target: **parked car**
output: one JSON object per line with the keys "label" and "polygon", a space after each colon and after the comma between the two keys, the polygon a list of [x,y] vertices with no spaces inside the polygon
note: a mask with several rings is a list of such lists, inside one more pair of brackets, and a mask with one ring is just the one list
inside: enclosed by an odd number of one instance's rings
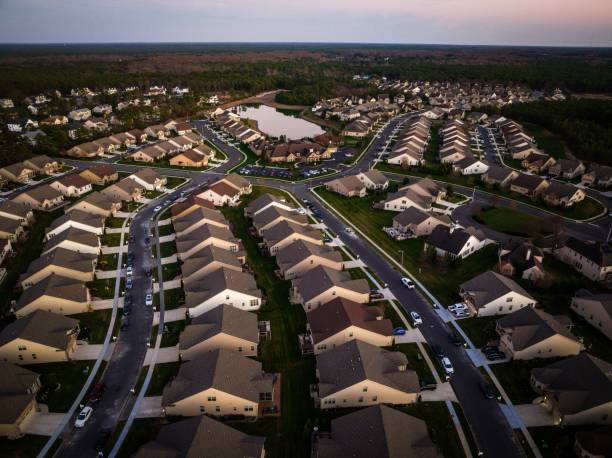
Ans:
{"label": "parked car", "polygon": [[442,349],[439,345],[435,344],[432,344],[431,347],[434,353],[439,358],[445,357],[444,356]]}
{"label": "parked car", "polygon": [[488,353],[485,355],[488,360],[490,361],[501,360],[506,358],[506,356],[504,352],[498,351],[500,352],[492,352]]}
{"label": "parked car", "polygon": [[437,387],[437,383],[435,382],[421,380],[420,383],[420,390],[422,391],[435,390]]}
{"label": "parked car", "polygon": [[130,277],[129,276],[126,280],[126,289],[129,290],[131,289],[133,285],[132,278]]}
{"label": "parked car", "polygon": [[95,403],[99,401],[104,393],[106,386],[104,382],[98,382],[94,387],[91,393],[90,392],[89,401],[91,403]]}
{"label": "parked car", "polygon": [[128,266],[126,270],[126,274],[129,278],[130,277],[133,275],[133,268],[132,266]]}
{"label": "parked car", "polygon": [[346,227],[345,229],[345,233],[351,237],[356,237],[356,235],[353,229],[349,227]]}
{"label": "parked car", "polygon": [[77,428],[83,428],[91,416],[93,412],[93,408],[89,406],[85,406],[81,411],[76,418],[74,426]]}
{"label": "parked car", "polygon": [[162,208],[161,206],[157,206],[154,208],[154,212],[159,212]]}
{"label": "parked car", "polygon": [[372,289],[370,292],[370,299],[380,299],[384,298],[384,296],[380,291],[376,289]]}
{"label": "parked car", "polygon": [[125,331],[129,328],[130,320],[129,322],[129,317],[126,316],[122,318],[120,328],[121,331]]}
{"label": "parked car", "polygon": [[485,382],[480,382],[479,385],[481,391],[486,399],[495,399],[496,397],[495,393],[491,385]]}
{"label": "parked car", "polygon": [[458,303],[448,306],[448,311],[452,312],[459,311],[468,310],[468,306],[464,303]]}
{"label": "parked car", "polygon": [[414,289],[414,283],[409,278],[403,277],[401,280],[402,284],[409,289]]}
{"label": "parked car", "polygon": [[152,294],[147,294],[145,298],[145,305],[150,306],[154,305],[153,304],[153,299]]}
{"label": "parked car", "polygon": [[454,369],[448,357],[444,357],[441,359],[441,363],[443,367],[445,373],[449,376],[453,374],[454,374]]}
{"label": "parked car", "polygon": [[398,327],[393,330],[393,334],[394,336],[398,336],[405,335],[406,333],[406,329],[402,327]]}
{"label": "parked car", "polygon": [[488,345],[483,347],[479,350],[483,353],[493,352],[497,352],[499,351],[499,347],[491,345]]}
{"label": "parked car", "polygon": [[448,336],[451,343],[456,346],[462,346],[463,344],[463,342],[455,333],[451,332]]}
{"label": "parked car", "polygon": [[418,313],[413,311],[409,313],[415,325],[420,325],[423,323],[422,319]]}

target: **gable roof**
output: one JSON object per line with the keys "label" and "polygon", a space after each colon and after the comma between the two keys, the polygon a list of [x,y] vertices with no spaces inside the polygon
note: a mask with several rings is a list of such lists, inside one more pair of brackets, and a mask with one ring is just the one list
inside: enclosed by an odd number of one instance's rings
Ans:
{"label": "gable roof", "polygon": [[79,325],[77,320],[42,310],[38,310],[25,316],[6,326],[0,333],[0,346],[19,338],[58,349],[65,350],[69,341],[69,334]]}
{"label": "gable roof", "polygon": [[271,206],[253,216],[253,225],[257,230],[276,220],[279,218],[285,219],[300,225],[307,225],[309,220],[307,215],[299,215],[299,213],[292,211],[288,211],[282,208],[275,206]]}
{"label": "gable roof", "polygon": [[163,177],[159,173],[151,168],[143,168],[127,177],[133,179],[134,176],[149,184],[154,185],[156,180],[159,180]]}
{"label": "gable roof", "polygon": [[348,272],[334,270],[324,266],[318,266],[306,272],[302,277],[293,280],[293,284],[298,290],[305,303],[334,287],[339,287],[364,294],[369,293],[370,289],[367,280],[362,278],[353,280]]}
{"label": "gable roof", "polygon": [[406,226],[412,224],[418,225],[430,218],[434,218],[443,224],[450,225],[452,222],[448,216],[425,211],[413,206],[411,206],[406,209],[394,217],[392,220],[403,226]]}
{"label": "gable roof", "polygon": [[40,375],[21,366],[2,361],[0,361],[0,373],[3,375],[0,378],[0,396],[26,394],[28,391],[40,376]]}
{"label": "gable roof", "polygon": [[566,241],[565,246],[576,252],[596,264],[596,265],[604,267],[612,265],[612,247],[608,244],[601,243],[590,241],[582,241],[573,237],[571,237]]}
{"label": "gable roof", "polygon": [[60,247],[47,254],[44,255],[31,262],[27,271],[21,278],[27,278],[35,273],[40,271],[49,266],[60,266],[72,270],[85,273],[90,273],[94,271],[93,261],[97,259],[97,254],[79,253]]}
{"label": "gable roof", "polygon": [[183,262],[181,269],[184,281],[188,279],[193,274],[205,267],[215,262],[238,269],[241,269],[241,264],[235,254],[228,250],[211,245],[208,245]]}
{"label": "gable roof", "polygon": [[266,193],[258,197],[249,203],[246,207],[247,213],[252,214],[256,213],[270,204],[277,203],[282,203],[283,205],[290,206],[285,199],[273,194]]}
{"label": "gable roof", "polygon": [[426,243],[447,252],[458,256],[472,235],[480,241],[486,238],[482,232],[472,227],[466,229],[460,228],[455,228],[451,231],[449,227],[441,225],[437,225],[426,240]]}
{"label": "gable roof", "polygon": [[531,299],[535,302],[531,295],[513,280],[496,272],[489,270],[461,284],[460,289],[470,294],[476,307],[480,308],[485,306],[492,301],[508,293],[513,292],[520,294]]}
{"label": "gable roof", "polygon": [[222,267],[203,276],[197,281],[185,286],[187,307],[194,307],[205,301],[226,290],[235,291],[258,298],[262,298],[262,293],[257,287],[254,277],[251,274]]}
{"label": "gable roof", "polygon": [[74,210],[54,220],[52,224],[45,230],[46,234],[52,232],[67,222],[76,222],[99,229],[103,228],[105,224],[105,218],[101,216],[79,210]]}
{"label": "gable roof", "polygon": [[283,220],[276,224],[265,232],[263,236],[264,240],[268,246],[272,246],[297,233],[316,240],[321,240],[322,236],[321,232],[308,226],[302,226],[286,220]]}
{"label": "gable roof", "polygon": [[415,371],[408,369],[400,372],[399,367],[408,365],[406,354],[399,352],[391,352],[359,340],[352,340],[316,356],[316,364],[319,375],[319,396],[325,397],[364,381],[369,380],[406,393],[419,393],[419,380]]}
{"label": "gable roof", "polygon": [[16,305],[16,310],[20,309],[42,296],[48,296],[54,298],[63,299],[81,303],[87,301],[88,297],[88,289],[84,282],[65,277],[55,274],[51,274],[28,289],[24,290]]}
{"label": "gable roof", "polygon": [[190,249],[211,238],[215,238],[221,240],[237,244],[238,241],[229,229],[205,223],[187,234],[186,235],[182,234],[177,235],[176,241],[178,254],[184,253],[190,250]]}
{"label": "gable roof", "polygon": [[341,253],[332,249],[325,245],[319,245],[300,239],[295,241],[278,251],[276,255],[276,259],[278,266],[286,270],[292,267],[311,256],[317,256],[335,262],[342,262],[343,260]]}
{"label": "gable roof", "polygon": [[26,204],[24,204],[10,200],[6,200],[0,203],[0,212],[2,212],[22,218],[27,218],[28,214],[32,211]]}
{"label": "gable roof", "polygon": [[91,232],[74,227],[70,227],[70,228],[58,234],[47,241],[43,249],[43,252],[47,252],[65,241],[70,241],[82,245],[94,248],[98,248],[100,245],[99,239],[97,235]]}

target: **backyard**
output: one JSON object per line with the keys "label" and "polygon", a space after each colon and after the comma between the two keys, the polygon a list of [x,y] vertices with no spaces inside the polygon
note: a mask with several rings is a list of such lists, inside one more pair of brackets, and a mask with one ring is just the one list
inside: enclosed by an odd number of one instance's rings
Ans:
{"label": "backyard", "polygon": [[530,215],[515,209],[504,207],[485,207],[474,212],[472,216],[476,221],[487,226],[496,231],[520,237],[526,237],[530,238],[539,237],[544,237],[553,233],[553,226],[551,222],[541,218]]}

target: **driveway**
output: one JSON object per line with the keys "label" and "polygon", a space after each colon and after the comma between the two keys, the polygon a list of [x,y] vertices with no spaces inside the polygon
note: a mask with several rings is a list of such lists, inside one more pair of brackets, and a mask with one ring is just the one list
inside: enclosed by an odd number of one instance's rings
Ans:
{"label": "driveway", "polygon": [[[179,349],[177,344],[176,346],[159,348],[155,362],[155,364],[167,363],[171,362],[175,362],[179,360]],[[148,348],[143,366],[147,366],[151,364],[155,350],[154,348]]]}
{"label": "driveway", "polygon": [[162,396],[154,396],[152,397],[144,397],[141,402],[139,411],[136,415],[136,418],[157,418],[163,416],[162,409]]}
{"label": "driveway", "polygon": [[[96,360],[103,348],[103,344],[84,344],[82,345],[78,345],[75,351],[72,356],[72,359],[77,360]],[[105,355],[105,360],[113,352],[114,344],[110,343],[108,350],[107,355]]]}
{"label": "driveway", "polygon": [[43,404],[39,404],[40,412],[35,412],[25,420],[21,427],[22,431],[27,434],[47,436],[51,436],[63,420],[64,414],[62,413],[49,413],[47,406]]}
{"label": "driveway", "polygon": [[[168,310],[165,310],[164,315],[164,322],[168,323],[169,322],[181,321],[186,319],[186,314],[187,308],[181,306],[180,308]],[[160,314],[159,312],[155,312],[153,320],[153,326],[159,324]]]}
{"label": "driveway", "polygon": [[458,402],[454,390],[449,382],[438,383],[436,390],[421,391],[420,395],[423,402],[434,401],[445,401]]}
{"label": "driveway", "polygon": [[395,343],[400,344],[405,343],[426,342],[425,338],[419,329],[410,329],[406,331],[406,334],[398,336],[395,336]]}
{"label": "driveway", "polygon": [[526,427],[532,427],[553,426],[554,424],[552,415],[546,408],[539,404],[521,404],[519,405],[513,405],[516,411],[524,423]]}

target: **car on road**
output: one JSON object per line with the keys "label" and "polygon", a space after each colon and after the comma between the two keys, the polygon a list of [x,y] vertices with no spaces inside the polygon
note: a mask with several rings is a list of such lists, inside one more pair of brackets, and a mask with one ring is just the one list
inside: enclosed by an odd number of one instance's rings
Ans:
{"label": "car on road", "polygon": [[406,334],[406,329],[402,327],[398,327],[393,330],[393,335],[396,336],[401,336]]}
{"label": "car on road", "polygon": [[126,274],[129,278],[130,277],[133,275],[133,268],[132,266],[128,266],[126,270]]}
{"label": "car on road", "polygon": [[349,227],[346,227],[344,231],[345,233],[351,237],[356,237],[356,235],[353,229]]}
{"label": "car on road", "polygon": [[120,330],[122,331],[126,331],[129,327],[130,322],[129,317],[126,316],[122,318],[120,326]]}
{"label": "car on road", "polygon": [[106,386],[104,382],[98,382],[94,387],[90,394],[89,398],[89,402],[91,403],[95,403],[99,401],[102,397],[106,388]]}
{"label": "car on road", "polygon": [[463,341],[453,332],[452,332],[448,334],[449,341],[454,345],[457,346],[461,346],[463,345]]}
{"label": "car on road", "polygon": [[423,320],[422,319],[418,313],[414,311],[413,311],[409,313],[415,325],[419,325],[423,324]]}
{"label": "car on road", "polygon": [[150,237],[146,237],[145,239],[145,243],[148,244],[150,243]]}
{"label": "car on road", "polygon": [[497,351],[499,352],[490,352],[485,354],[486,358],[490,361],[501,360],[505,359],[506,357],[505,353],[501,351]]}
{"label": "car on road", "polygon": [[431,344],[431,348],[435,355],[439,358],[445,357],[442,349],[439,345],[435,344]]}
{"label": "car on road", "polygon": [[486,399],[495,399],[496,397],[495,393],[491,385],[485,382],[479,382],[479,387],[481,391]]}
{"label": "car on road", "polygon": [[167,200],[162,204],[165,206],[169,205],[173,202],[171,200]]}
{"label": "car on road", "polygon": [[129,290],[132,288],[133,284],[132,278],[130,277],[128,277],[126,281],[126,289]]}
{"label": "car on road", "polygon": [[491,352],[499,352],[499,347],[494,345],[488,345],[481,348],[480,351],[485,354]]}
{"label": "car on road", "polygon": [[154,208],[154,212],[159,212],[162,208],[162,206],[157,206]]}
{"label": "car on road", "polygon": [[147,294],[145,297],[145,305],[150,306],[154,305],[153,304],[153,299],[152,294]]}
{"label": "car on road", "polygon": [[93,408],[89,406],[85,406],[78,415],[75,421],[74,427],[79,428],[83,428],[87,422],[90,418],[93,412]]}
{"label": "car on road", "polygon": [[445,373],[449,376],[453,374],[454,374],[454,369],[448,357],[444,357],[441,359],[441,363],[443,367]]}
{"label": "car on road", "polygon": [[401,279],[402,284],[409,289],[414,289],[414,285],[413,281],[408,278],[404,277]]}

